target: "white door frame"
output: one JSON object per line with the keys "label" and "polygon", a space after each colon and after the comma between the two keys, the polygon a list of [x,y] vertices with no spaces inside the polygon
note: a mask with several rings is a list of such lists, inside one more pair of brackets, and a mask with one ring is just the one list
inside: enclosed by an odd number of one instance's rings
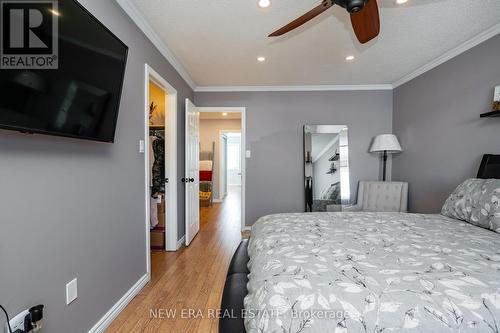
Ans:
{"label": "white door frame", "polygon": [[144,134],[145,150],[144,155],[145,175],[144,173],[145,193],[145,220],[147,271],[150,277],[151,273],[150,246],[150,202],[151,198],[150,194],[149,165],[149,81],[153,82],[166,92],[166,113],[165,117],[166,141],[166,148],[167,158],[165,162],[166,171],[166,175],[169,179],[169,183],[166,187],[165,199],[166,205],[166,251],[177,251],[177,165],[176,161],[177,155],[177,91],[151,67],[147,63],[145,65]]}
{"label": "white door frame", "polygon": [[[200,112],[217,112],[240,113],[241,115],[241,169],[242,174],[241,191],[241,232],[245,231],[245,209],[246,187],[246,107],[198,107]],[[233,130],[227,132],[238,132]]]}

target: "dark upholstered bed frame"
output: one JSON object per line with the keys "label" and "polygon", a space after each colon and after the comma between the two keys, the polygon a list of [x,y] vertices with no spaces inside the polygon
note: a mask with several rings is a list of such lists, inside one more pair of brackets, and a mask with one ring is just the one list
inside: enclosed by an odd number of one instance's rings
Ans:
{"label": "dark upholstered bed frame", "polygon": [[222,317],[219,321],[219,333],[246,333],[244,325],[244,321],[242,314],[244,307],[243,301],[248,292],[247,291],[247,287],[249,270],[247,266],[249,259],[247,250],[248,246],[248,239],[244,239],[240,244],[232,258],[227,275],[222,298],[221,309],[224,315]]}
{"label": "dark upholstered bed frame", "polygon": [[[223,293],[221,307],[222,312],[230,315],[225,315],[219,321],[219,333],[246,333],[244,325],[244,320],[242,314],[244,307],[243,301],[247,293],[247,287],[249,270],[247,266],[249,259],[247,248],[248,248],[248,240],[243,240],[237,249],[231,261],[228,272]],[[500,179],[500,155],[489,155],[484,155],[478,173],[477,178],[486,179],[493,178]]]}
{"label": "dark upholstered bed frame", "polygon": [[500,179],[500,155],[495,155],[487,154],[483,156],[483,158],[478,173],[477,178],[484,179],[489,179],[491,178]]}

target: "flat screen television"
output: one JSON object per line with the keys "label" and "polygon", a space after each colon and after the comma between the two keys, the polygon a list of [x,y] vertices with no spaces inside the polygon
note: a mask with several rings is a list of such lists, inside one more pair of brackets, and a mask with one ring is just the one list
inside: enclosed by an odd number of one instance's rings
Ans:
{"label": "flat screen television", "polygon": [[[45,49],[36,49],[30,53],[44,52],[49,44],[52,52],[57,49],[57,55],[51,55],[52,60],[57,60],[57,68],[5,68],[3,59],[5,47],[13,46],[3,40],[2,63],[0,70],[0,128],[30,133],[38,133],[107,142],[114,142],[116,126],[127,57],[128,47],[75,0],[61,0],[52,2],[40,2],[36,11],[44,15],[29,16],[31,8],[2,8],[3,29],[8,18],[11,22],[9,28],[15,27],[16,15],[28,17],[35,28],[24,28],[28,35],[19,41],[17,47],[24,47],[19,53],[29,53],[26,48],[43,46]],[[15,34],[10,33],[11,38],[16,38]]]}

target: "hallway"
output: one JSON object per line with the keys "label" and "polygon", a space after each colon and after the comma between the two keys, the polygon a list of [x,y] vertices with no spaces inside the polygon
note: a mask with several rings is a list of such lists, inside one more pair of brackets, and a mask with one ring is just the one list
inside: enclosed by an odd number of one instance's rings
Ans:
{"label": "hallway", "polygon": [[[107,329],[107,333],[167,332],[178,333],[188,332],[213,333],[218,333],[218,319],[209,316],[208,309],[219,309],[220,301],[228,266],[232,256],[241,239],[240,228],[240,195],[238,191],[230,190],[227,197],[223,203],[214,203],[212,207],[203,207],[200,211],[200,231],[188,248],[184,247],[176,252],[152,252],[152,275],[151,280]],[[174,314],[168,318],[167,313]],[[189,311],[194,311],[190,316]]]}

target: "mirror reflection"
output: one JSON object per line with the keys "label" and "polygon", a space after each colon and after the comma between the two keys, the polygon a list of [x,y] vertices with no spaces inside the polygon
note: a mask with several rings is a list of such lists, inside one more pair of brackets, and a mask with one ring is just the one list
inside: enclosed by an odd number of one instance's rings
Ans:
{"label": "mirror reflection", "polygon": [[341,125],[304,125],[304,157],[305,191],[305,212],[314,212],[341,211],[343,205],[348,205],[350,201],[349,165],[348,150],[348,130],[347,126]]}

